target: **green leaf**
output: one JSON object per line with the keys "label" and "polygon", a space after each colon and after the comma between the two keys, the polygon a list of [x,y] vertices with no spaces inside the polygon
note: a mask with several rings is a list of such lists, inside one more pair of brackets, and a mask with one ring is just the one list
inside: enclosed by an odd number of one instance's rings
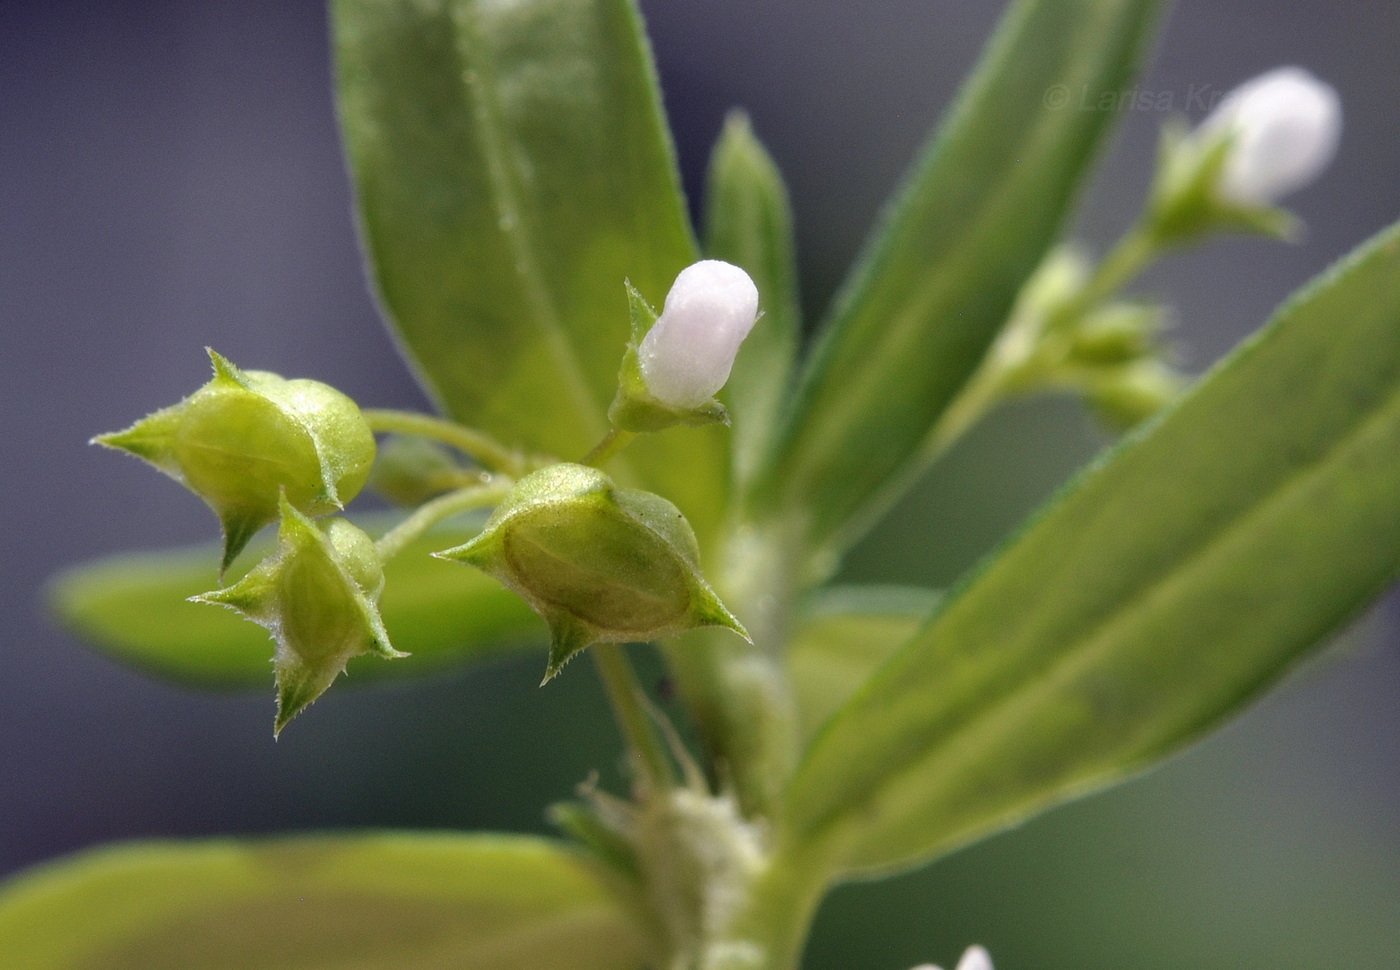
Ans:
{"label": "green leaf", "polygon": [[[217,585],[218,550],[211,546],[173,551],[120,555],[78,567],[56,578],[50,589],[51,601],[60,620],[112,657],[155,674],[198,686],[229,688],[265,687],[271,684],[273,644],[265,630],[227,610],[185,601],[188,596],[204,593]],[[543,644],[548,637],[543,625],[525,603],[488,576],[429,557],[431,552],[459,544],[476,532],[444,526],[419,539],[385,567],[386,585],[379,609],[396,647],[412,655],[389,663],[373,657],[351,661],[348,683],[417,675],[494,656],[502,651]],[[272,549],[269,540],[256,543],[228,579],[231,584]],[[376,535],[393,519],[382,517],[360,523]]]}
{"label": "green leaf", "polygon": [[[514,446],[577,461],[603,436],[628,333],[627,280],[658,304],[678,272],[697,258],[639,16],[631,0],[527,0],[506,4],[468,0],[337,0],[332,4],[342,123],[358,199],[361,228],[381,302],[426,385],[447,413]],[[614,467],[622,481],[663,491],[695,521],[716,517],[724,488],[723,436],[683,430],[645,441]]]}
{"label": "green leaf", "polygon": [[640,933],[586,865],[558,845],[536,838],[439,834],[374,834],[304,837],[238,842],[138,843],[86,853],[28,872],[0,892],[0,965],[27,970],[339,970],[433,970],[468,967],[479,970],[634,970],[642,965]]}
{"label": "green leaf", "polygon": [[809,738],[873,673],[916,633],[932,613],[941,595],[934,591],[907,587],[829,587],[810,597],[803,607],[786,653],[798,705],[803,733]]}
{"label": "green leaf", "polygon": [[1023,534],[987,563],[827,726],[790,787],[787,818],[796,842],[819,842],[850,870],[865,873],[903,866],[962,844],[1163,759],[1237,711],[1353,618],[1392,581],[1400,565],[1400,237],[1400,226],[1380,236],[1287,304],[1267,329],[1233,353],[1176,406],[1075,482]]}
{"label": "green leaf", "polygon": [[733,426],[734,478],[741,483],[747,481],[766,447],[787,392],[801,327],[792,222],[786,187],[775,164],[753,133],[747,115],[738,110],[730,114],[710,159],[706,197],[706,255],[741,266],[753,278],[760,295],[761,318],[741,348],[721,397],[731,411]]}
{"label": "green leaf", "polygon": [[927,443],[938,419],[966,382],[1003,324],[1020,288],[1055,239],[1116,112],[1086,111],[1057,99],[1124,89],[1131,83],[1158,12],[1160,0],[1020,0],[1011,8],[976,72],[871,240],[834,306],[802,376],[796,402],[763,467],[759,512],[789,524],[816,554],[810,569],[821,579],[842,552],[906,489],[925,464]]}

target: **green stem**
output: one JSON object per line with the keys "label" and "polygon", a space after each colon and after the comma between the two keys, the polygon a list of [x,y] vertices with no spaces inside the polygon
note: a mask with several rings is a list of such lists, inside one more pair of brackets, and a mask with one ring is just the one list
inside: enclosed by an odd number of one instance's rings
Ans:
{"label": "green stem", "polygon": [[816,912],[829,886],[831,869],[826,859],[800,858],[780,854],[770,859],[766,872],[751,889],[745,910],[731,931],[733,938],[754,944],[761,957],[758,966],[765,970],[797,970]]}
{"label": "green stem", "polygon": [[[995,342],[982,364],[958,395],[943,412],[926,441],[925,460],[930,461],[942,455],[1008,393],[1009,385],[1014,389],[1014,376],[1027,362],[1026,350],[1048,335],[1072,328],[1078,320],[1115,295],[1145,269],[1162,251],[1160,239],[1141,222],[1126,233],[1100,263],[1091,277],[1079,291],[1054,310],[1047,320],[1036,320],[1032,334],[1009,334]],[[1015,329],[1019,322],[1013,319],[1008,326]]]}
{"label": "green stem", "polygon": [[422,487],[428,490],[427,494],[437,497],[447,492],[481,484],[489,477],[487,473],[475,468],[452,468],[429,472],[421,480]]}
{"label": "green stem", "polygon": [[662,642],[661,647],[685,705],[697,729],[709,764],[722,789],[732,789],[745,819],[771,818],[800,753],[801,734],[793,690],[784,657],[793,596],[788,577],[794,556],[775,528],[745,525],[733,530],[719,549],[711,580],[722,600],[740,617],[754,639],[751,645],[724,628],[696,629]]}
{"label": "green stem", "polygon": [[381,561],[387,562],[434,525],[460,513],[490,506],[500,501],[508,491],[511,483],[507,480],[488,479],[487,481],[450,492],[424,504],[376,541],[375,549]]}
{"label": "green stem", "polygon": [[612,428],[596,446],[585,457],[582,463],[596,468],[600,468],[624,449],[637,437],[636,433],[616,428]]}
{"label": "green stem", "polygon": [[941,456],[974,425],[991,410],[1003,395],[1005,371],[990,357],[975,373],[959,394],[941,414],[925,444],[924,461],[931,461]]}
{"label": "green stem", "polygon": [[617,723],[640,767],[642,781],[648,791],[657,792],[674,784],[675,774],[650,713],[642,689],[622,646],[614,643],[599,643],[592,646],[591,651],[611,704]]}
{"label": "green stem", "polygon": [[486,433],[448,420],[420,413],[390,409],[364,409],[362,413],[372,430],[378,433],[398,433],[433,439],[449,445],[475,458],[485,467],[517,477],[526,472],[526,461],[520,453],[505,446]]}
{"label": "green stem", "polygon": [[1157,235],[1144,223],[1138,223],[1119,240],[1099,264],[1094,273],[1082,289],[1056,311],[1046,329],[1053,330],[1063,323],[1076,320],[1116,294],[1135,278],[1161,254],[1163,248]]}

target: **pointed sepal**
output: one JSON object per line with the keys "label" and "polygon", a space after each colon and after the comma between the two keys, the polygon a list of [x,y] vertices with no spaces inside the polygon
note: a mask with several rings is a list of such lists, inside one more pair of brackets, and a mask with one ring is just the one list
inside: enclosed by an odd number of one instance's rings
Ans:
{"label": "pointed sepal", "polygon": [[628,281],[626,288],[629,302],[631,334],[619,372],[617,394],[609,410],[609,419],[613,426],[622,430],[641,433],[658,431],[677,425],[699,426],[718,423],[729,425],[728,411],[718,400],[712,397],[692,406],[675,406],[662,401],[653,394],[643,376],[638,357],[640,345],[657,321],[658,314]]}
{"label": "pointed sepal", "polygon": [[223,544],[219,573],[221,580],[248,542],[268,523],[263,515],[249,508],[230,508],[219,512]]}
{"label": "pointed sepal", "polygon": [[730,630],[751,644],[753,643],[752,637],[740,621],[725,605],[711,587],[705,585],[696,590],[696,599],[692,615],[695,627],[705,626],[722,627]]}
{"label": "pointed sepal", "polygon": [[94,438],[93,442],[137,455],[190,489],[208,504],[219,518],[225,535],[222,567],[226,570],[254,533],[278,518],[279,496],[284,493],[294,509],[314,517],[338,510],[364,487],[375,458],[375,439],[354,401],[327,385],[312,380],[288,380],[265,371],[243,371],[216,352],[208,350],[214,375],[208,383],[179,403],[152,414],[123,431]]}
{"label": "pointed sepal", "polygon": [[1147,214],[1151,235],[1162,245],[1176,246],[1190,243],[1212,233],[1229,232],[1260,235],[1294,242],[1301,234],[1301,222],[1291,213],[1264,200],[1235,199],[1222,190],[1237,137],[1236,133],[1198,129],[1191,133],[1181,123],[1171,122],[1163,126],[1158,153],[1158,166]]}
{"label": "pointed sepal", "polygon": [[207,346],[205,351],[209,357],[213,372],[212,384],[251,389],[251,384],[242,371],[227,358]]}
{"label": "pointed sepal", "polygon": [[277,706],[274,724],[274,738],[280,737],[282,730],[326,691],[342,671],[327,665],[304,664],[294,660],[278,664],[276,676]]}
{"label": "pointed sepal", "polygon": [[194,601],[229,607],[268,629],[277,644],[273,659],[278,691],[278,710],[275,734],[330,686],[351,658],[371,652],[390,659],[405,656],[392,648],[377,605],[383,586],[383,569],[368,535],[344,519],[333,519],[324,530],[283,498],[280,509],[282,515],[276,552],[231,586],[190,598]]}
{"label": "pointed sepal", "polygon": [[560,672],[566,663],[593,643],[601,639],[595,635],[593,627],[562,611],[554,611],[552,615],[546,617],[550,627],[551,636],[546,671],[540,686],[547,683]]}
{"label": "pointed sepal", "polygon": [[482,569],[518,594],[549,624],[552,635],[546,682],[570,659],[592,643],[654,640],[700,626],[724,626],[747,638],[747,634],[700,573],[696,537],[681,512],[664,498],[644,491],[617,488],[606,474],[590,466],[562,463],[526,475],[500,503],[478,536],[464,544],[435,555]]}
{"label": "pointed sepal", "polygon": [[182,412],[180,404],[154,412],[122,431],[95,436],[90,443],[124,451],[144,460],[166,474],[184,483],[174,448],[175,439],[182,419]]}

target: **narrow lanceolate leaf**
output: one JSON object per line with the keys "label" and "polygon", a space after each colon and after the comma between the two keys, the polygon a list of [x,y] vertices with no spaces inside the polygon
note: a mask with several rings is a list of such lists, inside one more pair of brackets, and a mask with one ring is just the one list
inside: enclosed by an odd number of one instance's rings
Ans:
{"label": "narrow lanceolate leaf", "polygon": [[941,595],[934,591],[908,587],[829,587],[812,596],[802,609],[787,650],[787,662],[798,704],[803,733],[809,737],[875,673],[876,669],[906,643],[930,617]]}
{"label": "narrow lanceolate leaf", "polygon": [[849,871],[868,872],[902,866],[950,849],[1067,798],[1120,778],[1170,754],[1246,704],[1364,608],[1400,569],[1400,233],[1389,231],[1293,299],[1268,328],[1221,364],[1172,411],[1082,477],[968,583],[833,719],[815,743],[789,791],[788,818],[795,840],[821,843]]}
{"label": "narrow lanceolate leaf", "polygon": [[639,932],[585,864],[556,844],[533,838],[431,834],[379,834],[348,836],[319,836],[240,842],[139,843],[87,853],[33,870],[0,889],[0,965],[27,970],[248,970],[365,970],[376,966],[401,970],[634,970],[643,964]]}
{"label": "narrow lanceolate leaf", "polygon": [[[221,688],[264,688],[271,683],[273,646],[266,631],[229,611],[185,601],[190,596],[207,592],[217,581],[218,553],[211,546],[165,552],[121,555],[80,566],[56,578],[49,591],[58,619],[112,657],[153,673],[197,686]],[[545,644],[548,631],[527,606],[489,577],[431,558],[430,553],[466,541],[474,532],[445,527],[419,539],[385,567],[386,583],[379,609],[396,648],[411,655],[388,663],[370,656],[350,662],[348,683],[418,675],[495,656],[504,651]],[[245,553],[245,564],[255,563],[272,550],[266,541]],[[385,518],[361,522],[376,535],[392,520]],[[236,569],[227,579],[231,583],[241,574]]]}
{"label": "narrow lanceolate leaf", "polygon": [[938,419],[973,372],[1003,323],[1020,287],[1055,239],[1115,113],[1078,110],[1070,98],[1129,86],[1151,31],[1161,0],[1021,0],[1013,5],[972,79],[890,209],[836,302],[799,384],[798,398],[762,470],[760,513],[781,521],[814,549],[819,573],[901,493],[924,464],[926,446]]}
{"label": "narrow lanceolate leaf", "polygon": [[[386,312],[430,391],[450,415],[524,449],[577,461],[602,437],[628,334],[627,279],[649,300],[659,304],[679,270],[696,259],[646,42],[632,0],[528,0],[505,4],[471,0],[336,0],[332,3],[342,122],[371,269]],[[695,520],[713,512],[723,484],[722,436],[712,430],[659,435],[626,456],[636,475],[614,465],[622,480],[663,490]]]}
{"label": "narrow lanceolate leaf", "polygon": [[759,290],[762,316],[742,346],[722,395],[732,417],[734,477],[741,485],[748,480],[766,446],[786,393],[800,331],[800,312],[791,214],[786,188],[776,165],[753,133],[747,115],[736,110],[728,118],[710,159],[705,202],[705,249],[708,256],[738,265],[748,272]]}

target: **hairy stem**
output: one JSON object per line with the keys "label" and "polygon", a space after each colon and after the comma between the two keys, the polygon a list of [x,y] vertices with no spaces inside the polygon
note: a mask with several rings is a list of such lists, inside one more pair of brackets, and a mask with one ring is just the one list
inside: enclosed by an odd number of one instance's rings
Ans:
{"label": "hairy stem", "polygon": [[1046,328],[1053,330],[1084,315],[1115,295],[1134,279],[1162,253],[1162,246],[1155,233],[1142,223],[1138,223],[1125,233],[1105,256],[1083,288],[1054,313]]}
{"label": "hairy stem", "polygon": [[751,645],[727,630],[705,629],[690,631],[663,646],[685,702],[695,719],[716,777],[723,787],[732,788],[746,819],[769,817],[798,757],[799,737],[795,702],[783,657],[792,602],[782,547],[751,527],[743,527],[726,544],[721,567],[715,573],[715,586],[755,639]]}
{"label": "hairy stem", "polygon": [[604,437],[584,458],[582,463],[599,469],[607,462],[617,455],[636,439],[637,433],[616,428],[612,428]]}
{"label": "hairy stem", "polygon": [[661,738],[653,721],[642,689],[622,646],[614,643],[597,643],[590,649],[605,687],[616,721],[639,767],[641,781],[647,791],[657,792],[674,784],[675,774]]}
{"label": "hairy stem", "polygon": [[420,413],[390,409],[366,409],[361,412],[372,430],[378,433],[397,433],[432,439],[453,447],[474,458],[486,468],[516,477],[524,474],[528,464],[522,454],[505,446],[487,433],[441,418]]}
{"label": "hairy stem", "polygon": [[508,480],[489,478],[485,481],[453,491],[425,503],[378,539],[374,546],[381,561],[387,562],[400,553],[412,542],[433,526],[457,514],[494,505],[504,497],[512,483]]}
{"label": "hairy stem", "polygon": [[1156,236],[1141,223],[1128,231],[1108,253],[1081,289],[1044,318],[1011,320],[980,366],[939,418],[926,440],[924,455],[925,461],[932,461],[944,453],[1000,401],[1016,391],[1016,378],[1033,355],[1038,344],[1046,335],[1072,329],[1080,319],[1114,296],[1137,276],[1161,254],[1162,246]]}

